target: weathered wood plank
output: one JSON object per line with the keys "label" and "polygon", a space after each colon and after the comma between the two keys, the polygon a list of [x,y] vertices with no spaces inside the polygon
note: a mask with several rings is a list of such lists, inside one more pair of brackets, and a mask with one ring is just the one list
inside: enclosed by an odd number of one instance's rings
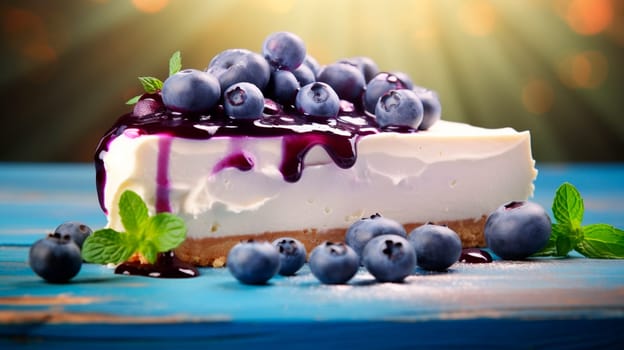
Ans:
{"label": "weathered wood plank", "polygon": [[[377,284],[363,269],[348,286],[321,286],[306,268],[293,278],[275,277],[268,286],[247,286],[237,283],[225,269],[201,269],[202,275],[197,279],[174,280],[115,275],[105,266],[85,264],[77,277],[67,285],[48,284],[35,275],[26,264],[29,245],[64,220],[82,220],[97,228],[105,223],[95,197],[91,165],[38,165],[0,164],[0,347],[35,346],[44,340],[47,348],[61,347],[76,348],[95,340],[106,340],[105,346],[138,344],[159,348],[180,345],[217,345],[221,347],[272,346],[297,343],[299,348],[350,346],[391,348],[418,345],[440,348],[490,346],[510,348],[548,347],[583,348],[591,347],[614,348],[624,342],[624,261],[587,259],[577,256],[566,259],[537,259],[520,262],[497,261],[486,265],[455,264],[449,273],[429,273],[418,270],[402,284]],[[574,182],[585,198],[585,223],[607,222],[624,228],[624,165],[541,166],[534,200],[548,208],[556,187],[563,181]]]}

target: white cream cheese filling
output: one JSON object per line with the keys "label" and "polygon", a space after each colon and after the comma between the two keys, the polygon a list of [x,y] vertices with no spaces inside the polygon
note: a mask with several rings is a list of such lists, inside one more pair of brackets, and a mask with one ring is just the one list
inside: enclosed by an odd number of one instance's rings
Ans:
{"label": "white cream cheese filling", "polygon": [[[168,199],[171,210],[186,220],[189,237],[196,238],[254,234],[290,230],[346,228],[357,219],[377,213],[403,223],[430,222],[481,218],[508,201],[526,199],[533,194],[533,182],[537,174],[531,152],[529,131],[518,132],[510,128],[486,129],[455,122],[439,121],[427,131],[410,134],[388,132],[364,136],[357,141],[357,160],[354,166],[344,169],[337,166],[322,147],[316,146],[306,154],[301,179],[293,183],[285,181],[279,169],[282,158],[282,137],[214,137],[208,140],[172,138],[166,172],[168,183]],[[112,140],[107,151],[101,154],[106,172],[104,203],[108,211],[109,226],[123,231],[117,203],[122,192],[129,188],[143,197],[152,213],[156,211],[157,181],[162,138],[167,135],[138,135],[127,129],[123,134]],[[251,170],[243,171],[233,167],[219,168],[219,164],[228,156],[237,152],[243,153],[253,164]]]}

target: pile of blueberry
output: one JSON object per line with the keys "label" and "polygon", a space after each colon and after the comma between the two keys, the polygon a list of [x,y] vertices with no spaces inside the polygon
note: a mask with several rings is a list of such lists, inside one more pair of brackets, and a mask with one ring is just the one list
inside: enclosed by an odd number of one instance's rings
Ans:
{"label": "pile of blueberry", "polygon": [[[216,109],[222,109],[228,117],[242,119],[261,119],[267,100],[280,104],[284,109],[306,116],[325,118],[337,117],[344,105],[372,116],[379,128],[394,126],[425,130],[441,118],[441,106],[437,94],[430,90],[416,86],[406,74],[399,72],[394,73],[380,72],[374,61],[366,57],[352,57],[322,66],[308,53],[302,39],[290,32],[277,32],[268,36],[263,43],[261,54],[245,49],[228,49],[216,55],[205,70],[189,69],[182,70],[170,76],[163,84],[161,94],[164,107],[173,112],[208,115]],[[144,98],[135,105],[135,116],[153,112],[159,105],[151,98]]]}
{"label": "pile of blueberry", "polygon": [[[344,243],[325,242],[312,249],[308,260],[305,245],[293,238],[281,238],[272,242],[248,240],[240,242],[231,249],[227,258],[227,267],[235,278],[245,284],[264,284],[278,273],[284,276],[294,276],[307,261],[311,272],[323,284],[346,284],[363,265],[379,282],[401,282],[414,271],[416,266],[428,271],[445,271],[459,260],[462,249],[458,235],[448,227],[429,223],[416,228],[408,235],[401,224],[377,214],[354,222],[347,230]],[[488,216],[484,232],[488,247],[501,258],[509,260],[522,260],[537,252],[548,243],[551,232],[551,220],[543,208],[535,203],[527,201],[513,201],[501,206]],[[83,263],[81,249],[84,241],[93,232],[88,226],[76,221],[71,221],[62,224],[46,237],[35,242],[29,250],[29,265],[35,273],[50,283],[66,283],[78,274]]]}
{"label": "pile of blueberry", "polygon": [[[357,221],[349,227],[346,234],[345,243],[324,242],[311,251],[308,262],[311,273],[323,284],[342,284],[348,282],[357,272],[360,266],[364,266],[378,282],[401,282],[412,273],[417,265],[422,269],[434,271],[445,271],[458,260],[462,249],[460,240],[457,234],[446,226],[427,224],[416,228],[408,235],[401,224],[376,214]],[[271,242],[250,240],[240,242],[231,249],[227,258],[227,266],[234,277],[244,284],[264,284],[276,274],[287,276],[294,275],[306,262],[306,249],[301,242],[293,238],[281,238]]]}
{"label": "pile of blueberry", "polygon": [[[416,266],[429,271],[445,271],[460,259],[462,248],[459,236],[451,229],[446,226],[428,223],[412,230],[408,235],[403,226],[392,220],[376,214],[355,222],[347,229],[345,243],[325,242],[313,249],[309,256],[308,263],[311,273],[323,284],[340,284],[347,283],[363,265],[378,282],[401,282],[414,271]],[[534,202],[526,201],[513,201],[501,206],[488,216],[484,232],[488,247],[503,260],[522,260],[537,252],[547,244],[551,233],[551,223],[550,218],[543,208]],[[306,262],[306,250],[302,243],[292,238],[280,238],[271,243],[251,240],[240,242],[232,248],[227,258],[227,266],[234,277],[244,284],[264,284],[278,273],[285,276],[294,275]]]}
{"label": "pile of blueberry", "polygon": [[81,249],[84,241],[92,232],[91,228],[79,222],[71,221],[60,225],[51,233],[46,237],[35,242],[31,247],[29,253],[29,263],[31,268],[34,272],[45,280],[51,283],[66,283],[76,276],[81,269],[83,260],[81,254]]}

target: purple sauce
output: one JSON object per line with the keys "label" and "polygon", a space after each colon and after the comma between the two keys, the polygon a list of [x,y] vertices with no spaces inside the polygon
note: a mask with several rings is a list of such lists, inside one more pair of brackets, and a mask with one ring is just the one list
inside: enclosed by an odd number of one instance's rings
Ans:
{"label": "purple sauce", "polygon": [[169,181],[168,177],[169,161],[172,139],[171,137],[163,137],[159,139],[159,145],[157,165],[156,192],[156,213],[165,212],[171,212],[171,209],[169,199]]}
{"label": "purple sauce", "polygon": [[213,170],[213,174],[217,173],[224,169],[229,168],[235,168],[241,171],[248,171],[252,169],[254,165],[253,157],[242,150],[231,154],[227,156],[222,160],[216,164]]}
{"label": "purple sauce", "polygon": [[458,261],[464,263],[476,264],[481,263],[491,263],[493,260],[491,255],[487,251],[477,248],[466,248],[461,250],[462,251]]}
{"label": "purple sauce", "polygon": [[303,163],[306,153],[312,148],[317,145],[324,148],[335,163],[337,165],[342,168],[348,168],[354,165],[356,160],[356,151],[355,146],[350,138],[342,137],[321,132],[315,131],[309,133],[284,136],[282,145],[283,151],[282,163],[279,167],[285,181],[292,182],[298,181],[302,174],[303,170]]}
{"label": "purple sauce", "polygon": [[197,268],[178,259],[172,251],[163,253],[159,253],[156,262],[153,264],[143,264],[137,261],[123,263],[116,267],[115,272],[116,274],[135,275],[157,278],[188,278],[200,276]]}
{"label": "purple sauce", "polygon": [[[294,182],[299,180],[304,170],[304,159],[307,152],[314,146],[320,146],[324,148],[335,163],[342,168],[349,168],[355,164],[357,156],[357,139],[362,136],[382,132],[377,126],[373,117],[365,113],[362,106],[344,105],[338,117],[334,118],[321,118],[305,116],[295,110],[285,110],[281,105],[266,99],[263,118],[255,120],[234,119],[227,117],[220,105],[208,115],[191,115],[159,110],[151,114],[140,116],[130,113],[120,117],[100,141],[95,154],[96,182],[100,207],[107,212],[104,202],[104,188],[106,180],[106,173],[101,156],[103,151],[107,151],[112,140],[127,131],[137,135],[166,135],[171,136],[161,140],[158,158],[157,199],[157,211],[170,211],[168,198],[169,194],[168,162],[172,137],[200,140],[206,140],[216,137],[283,137],[282,159],[279,168],[285,181]],[[254,165],[253,159],[242,150],[237,150],[215,166],[214,172],[230,167],[245,171],[252,169]],[[387,130],[404,133],[412,133],[417,131],[409,128]],[[145,94],[144,98],[155,96]]]}

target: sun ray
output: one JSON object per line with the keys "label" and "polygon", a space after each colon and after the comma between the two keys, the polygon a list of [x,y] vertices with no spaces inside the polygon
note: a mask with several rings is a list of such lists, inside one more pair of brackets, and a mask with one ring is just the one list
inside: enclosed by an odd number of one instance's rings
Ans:
{"label": "sun ray", "polygon": [[[5,126],[5,137],[0,140],[0,158],[8,160],[85,160],[86,150],[76,156],[77,144],[93,150],[98,134],[104,132],[112,120],[126,111],[125,99],[140,91],[136,76],[149,74],[166,79],[168,58],[175,50],[181,50],[185,67],[203,69],[214,55],[224,49],[238,47],[259,51],[264,37],[273,31],[286,30],[299,34],[305,41],[311,54],[323,65],[348,56],[364,55],[372,57],[383,71],[401,70],[409,74],[417,84],[438,91],[443,104],[443,117],[448,120],[468,122],[488,127],[510,126],[532,131],[535,157],[544,160],[624,160],[624,123],[621,116],[624,100],[620,96],[623,89],[622,34],[624,5],[615,0],[541,0],[519,1],[495,0],[401,0],[382,2],[374,0],[317,1],[297,0],[185,0],[89,0],[66,3],[26,0],[0,5],[0,19],[3,49],[0,84],[1,99],[8,102],[2,121],[12,119]],[[43,146],[28,140],[45,140],[51,132],[57,137]]]}

